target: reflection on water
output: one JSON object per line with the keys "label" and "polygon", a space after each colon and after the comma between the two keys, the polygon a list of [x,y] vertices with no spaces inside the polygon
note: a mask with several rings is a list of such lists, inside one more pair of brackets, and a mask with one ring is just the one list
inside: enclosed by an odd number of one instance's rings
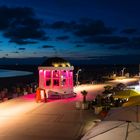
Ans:
{"label": "reflection on water", "polygon": [[21,76],[30,75],[33,73],[31,72],[23,71],[9,70],[0,70],[0,75],[1,79],[3,77],[12,77]]}

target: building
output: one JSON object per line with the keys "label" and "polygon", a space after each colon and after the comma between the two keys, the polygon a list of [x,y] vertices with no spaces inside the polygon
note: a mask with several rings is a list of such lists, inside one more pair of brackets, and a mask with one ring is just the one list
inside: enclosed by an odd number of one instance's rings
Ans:
{"label": "building", "polygon": [[[73,97],[75,95],[73,91],[73,73],[74,67],[67,61],[61,58],[57,57],[53,57],[46,60],[42,65],[38,67],[39,73],[39,88],[46,91],[46,95],[45,96],[48,98],[62,98]],[[42,93],[42,98],[44,98],[44,93],[43,95]]]}

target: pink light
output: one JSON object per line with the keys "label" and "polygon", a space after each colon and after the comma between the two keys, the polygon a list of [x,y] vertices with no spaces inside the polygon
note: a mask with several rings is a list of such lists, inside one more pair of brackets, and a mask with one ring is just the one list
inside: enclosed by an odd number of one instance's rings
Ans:
{"label": "pink light", "polygon": [[46,73],[46,70],[44,70],[44,77]]}
{"label": "pink light", "polygon": [[34,101],[35,97],[35,94],[29,94],[22,96],[22,100],[23,99],[27,101]]}
{"label": "pink light", "polygon": [[66,72],[66,78],[68,78],[69,77],[68,72],[67,70]]}
{"label": "pink light", "polygon": [[70,72],[70,77],[74,76],[73,75],[73,72],[71,70]]}
{"label": "pink light", "polygon": [[46,77],[47,78],[51,78],[51,71],[50,70],[46,70],[46,75],[45,73]]}
{"label": "pink light", "polygon": [[43,72],[43,70],[39,70],[39,72]]}

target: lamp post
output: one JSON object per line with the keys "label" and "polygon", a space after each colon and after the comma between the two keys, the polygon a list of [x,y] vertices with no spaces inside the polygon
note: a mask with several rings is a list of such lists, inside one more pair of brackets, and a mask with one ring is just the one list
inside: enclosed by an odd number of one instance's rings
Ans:
{"label": "lamp post", "polygon": [[79,72],[83,70],[79,69],[78,70],[76,74],[76,85],[80,84],[79,83],[78,79],[79,75]]}
{"label": "lamp post", "polygon": [[140,63],[139,65],[139,77],[140,75]]}
{"label": "lamp post", "polygon": [[124,70],[127,68],[124,68],[121,70],[122,74],[122,78],[124,75]]}

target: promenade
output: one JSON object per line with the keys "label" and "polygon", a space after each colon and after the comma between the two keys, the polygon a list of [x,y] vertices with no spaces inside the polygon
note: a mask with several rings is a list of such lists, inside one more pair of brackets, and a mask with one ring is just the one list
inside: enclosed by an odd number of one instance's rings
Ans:
{"label": "promenade", "polygon": [[64,99],[60,100],[50,101],[46,103],[36,103],[34,100],[34,94],[30,94],[22,97],[17,98],[4,102],[0,104],[0,140],[32,140],[30,139],[37,140],[78,140],[82,133],[92,127],[95,123],[94,122],[99,118],[94,114],[93,110],[76,110],[75,105],[77,98],[79,99],[79,97],[68,99]]}
{"label": "promenade", "polygon": [[7,102],[0,103],[0,140],[79,140],[83,133],[95,125],[95,121],[99,120],[99,117],[95,115],[92,109],[88,110],[76,110],[75,103],[82,100],[82,97],[80,93],[83,90],[87,90],[89,94],[87,95],[88,100],[93,99],[96,95],[97,94],[101,94],[104,89],[105,84],[99,84],[97,85],[81,85],[77,87],[74,89],[77,94],[77,97],[73,98],[57,100],[50,100],[46,103],[36,103],[34,99],[35,94],[31,94],[6,101]]}

